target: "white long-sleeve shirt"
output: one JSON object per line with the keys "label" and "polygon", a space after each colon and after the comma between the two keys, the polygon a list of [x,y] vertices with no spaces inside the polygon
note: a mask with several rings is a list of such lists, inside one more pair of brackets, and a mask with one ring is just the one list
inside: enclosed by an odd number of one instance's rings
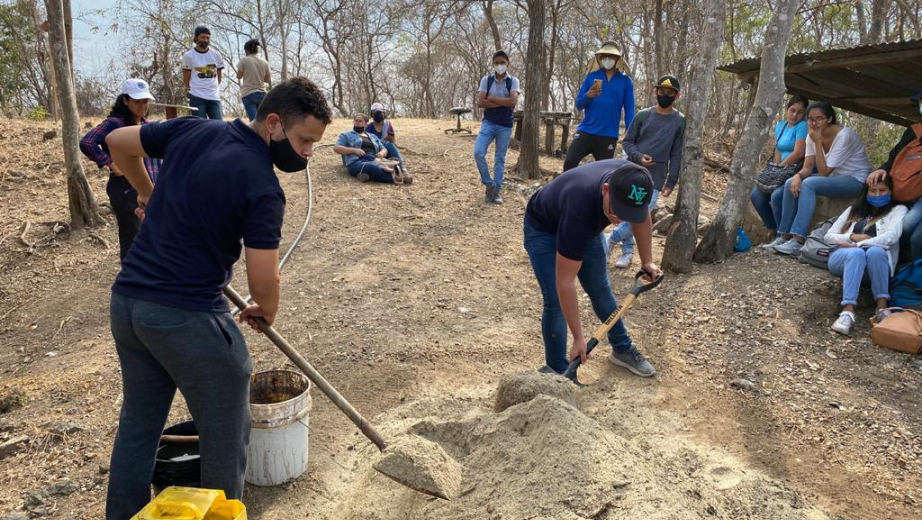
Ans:
{"label": "white long-sleeve shirt", "polygon": [[[876,236],[856,243],[858,247],[880,246],[888,250],[891,267],[891,275],[894,273],[899,255],[899,241],[902,231],[902,222],[909,209],[902,205],[896,205],[885,215],[875,222],[876,230]],[[850,242],[850,236],[853,232],[856,222],[846,225],[851,209],[850,205],[836,220],[824,237],[824,241],[831,245],[843,242]]]}

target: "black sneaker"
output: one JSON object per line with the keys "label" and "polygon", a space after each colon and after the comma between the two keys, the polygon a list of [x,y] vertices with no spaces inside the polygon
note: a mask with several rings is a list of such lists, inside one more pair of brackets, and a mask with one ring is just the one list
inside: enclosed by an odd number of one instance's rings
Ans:
{"label": "black sneaker", "polygon": [[492,185],[486,187],[484,201],[485,203],[489,203],[492,202],[494,195],[494,188]]}

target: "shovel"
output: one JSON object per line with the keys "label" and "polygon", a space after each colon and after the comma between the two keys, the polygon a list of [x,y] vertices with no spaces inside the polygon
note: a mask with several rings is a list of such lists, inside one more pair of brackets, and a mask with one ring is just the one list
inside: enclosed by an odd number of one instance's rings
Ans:
{"label": "shovel", "polygon": [[[663,277],[662,273],[651,282],[647,283],[642,283],[642,276],[650,274],[641,269],[635,276],[633,289],[625,298],[623,302],[593,334],[587,345],[587,356],[598,345],[600,341],[604,340],[611,329],[623,316],[631,307],[636,299],[639,295],[652,289],[661,283]],[[577,377],[577,371],[581,363],[581,357],[575,357],[564,372],[563,375],[581,387]]]}
{"label": "shovel", "polygon": [[[403,485],[420,492],[443,499],[449,500],[459,494],[463,469],[461,465],[445,453],[441,446],[423,438],[410,435],[403,438],[392,449],[388,450],[388,444],[377,430],[302,356],[270,325],[262,318],[254,318],[261,331],[352,421],[367,438],[373,442],[385,456],[374,465],[377,471]],[[247,307],[246,301],[230,286],[226,286],[223,292],[241,311]]]}

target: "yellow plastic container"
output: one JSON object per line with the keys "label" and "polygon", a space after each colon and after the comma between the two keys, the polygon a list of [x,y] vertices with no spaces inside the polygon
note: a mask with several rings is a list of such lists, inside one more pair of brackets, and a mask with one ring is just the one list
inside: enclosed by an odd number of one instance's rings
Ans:
{"label": "yellow plastic container", "polygon": [[216,490],[182,487],[168,487],[156,497],[135,516],[131,520],[247,520],[245,507],[239,500],[227,500],[223,491]]}

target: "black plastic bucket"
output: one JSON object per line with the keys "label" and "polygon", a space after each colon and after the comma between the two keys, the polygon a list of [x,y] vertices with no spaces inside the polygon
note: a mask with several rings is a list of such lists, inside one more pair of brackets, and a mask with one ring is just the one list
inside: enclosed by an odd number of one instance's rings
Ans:
{"label": "black plastic bucket", "polygon": [[[152,481],[156,495],[168,486],[200,487],[201,468],[198,442],[165,442],[161,440],[157,454]],[[189,421],[170,426],[163,431],[163,435],[188,436],[194,436],[198,434],[193,422]]]}

